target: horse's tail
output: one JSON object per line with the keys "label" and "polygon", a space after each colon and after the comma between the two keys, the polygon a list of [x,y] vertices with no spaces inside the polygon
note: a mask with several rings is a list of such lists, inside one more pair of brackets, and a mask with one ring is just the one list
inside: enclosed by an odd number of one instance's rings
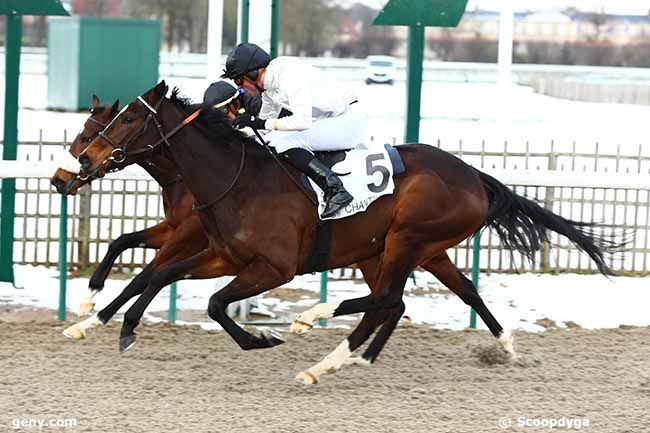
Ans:
{"label": "horse's tail", "polygon": [[566,219],[540,206],[536,203],[515,193],[496,179],[478,170],[477,171],[489,198],[489,205],[486,218],[482,227],[490,227],[495,230],[504,246],[512,250],[517,250],[533,262],[535,252],[540,249],[542,242],[548,242],[547,229],[563,235],[571,241],[581,250],[585,252],[593,259],[601,273],[605,275],[614,275],[614,271],[605,263],[605,254],[611,254],[619,245],[596,234],[594,229],[595,225]]}

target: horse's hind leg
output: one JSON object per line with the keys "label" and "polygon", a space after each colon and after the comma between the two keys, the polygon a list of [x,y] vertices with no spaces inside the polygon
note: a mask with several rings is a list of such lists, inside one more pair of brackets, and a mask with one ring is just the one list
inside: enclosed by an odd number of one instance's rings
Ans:
{"label": "horse's hind leg", "polygon": [[367,296],[346,300],[340,303],[331,302],[318,304],[310,309],[298,315],[290,327],[290,331],[296,333],[304,333],[311,329],[315,320],[326,319],[337,316],[387,309],[391,309],[398,306],[402,301],[403,292],[406,281],[415,266],[412,262],[413,249],[409,245],[407,234],[404,239],[398,235],[387,238],[383,256],[378,267],[377,277],[374,283],[373,293]]}
{"label": "horse's hind leg", "polygon": [[342,366],[348,362],[353,351],[363,344],[372,334],[377,327],[386,319],[387,315],[385,310],[366,312],[362,319],[353,332],[334,349],[331,353],[326,356],[319,362],[308,369],[300,372],[296,375],[296,379],[307,384],[317,384],[320,376],[324,374],[332,374],[339,370]]}
{"label": "horse's hind leg", "polygon": [[424,268],[435,275],[440,281],[443,284],[461,298],[461,300],[474,309],[484,322],[488,328],[502,346],[511,356],[515,356],[512,333],[509,331],[505,331],[489,310],[478,293],[472,282],[462,274],[445,253],[434,258],[422,266]]}

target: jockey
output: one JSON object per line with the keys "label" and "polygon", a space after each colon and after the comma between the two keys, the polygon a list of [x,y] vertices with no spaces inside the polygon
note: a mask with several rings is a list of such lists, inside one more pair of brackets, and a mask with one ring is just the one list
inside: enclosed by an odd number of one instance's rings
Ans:
{"label": "jockey", "polygon": [[220,110],[227,115],[237,115],[245,112],[254,114],[258,114],[260,110],[262,102],[261,97],[257,95],[252,95],[242,89],[238,89],[234,83],[229,80],[221,80],[211,84],[204,93],[203,102],[211,106],[216,109]]}
{"label": "jockey", "polygon": [[[346,191],[339,177],[314,156],[313,152],[349,149],[363,144],[366,133],[366,118],[351,107],[356,100],[354,96],[341,91],[340,87],[321,76],[317,70],[296,57],[279,57],[274,60],[256,44],[244,43],[237,46],[228,56],[223,77],[233,79],[237,85],[252,93],[257,91],[262,93],[262,106],[258,116],[249,112],[238,116],[232,124],[239,128],[250,127],[256,129],[265,129],[270,131],[266,136],[271,146],[293,166],[314,181],[323,191],[326,205],[321,217],[328,218],[352,201],[353,197]],[[289,110],[292,115],[280,117],[281,109]]]}

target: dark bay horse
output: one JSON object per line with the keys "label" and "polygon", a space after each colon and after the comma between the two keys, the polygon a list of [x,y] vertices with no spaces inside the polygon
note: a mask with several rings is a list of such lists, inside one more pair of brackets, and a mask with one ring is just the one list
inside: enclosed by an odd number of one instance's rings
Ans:
{"label": "dark bay horse", "polygon": [[[123,235],[112,243],[108,253],[91,279],[89,294],[86,302],[81,305],[81,313],[90,312],[94,306],[94,298],[101,288],[114,261],[121,252],[129,248],[140,247],[160,248],[164,245],[162,252],[163,259],[158,257],[147,267],[146,271],[136,277],[112,303],[92,317],[69,327],[63,332],[67,336],[77,339],[84,338],[88,330],[100,324],[104,324],[131,298],[140,294],[148,284],[154,269],[161,269],[190,257],[204,248],[207,237],[200,224],[196,224],[196,215],[192,208],[192,199],[187,199],[183,194],[190,194],[187,188],[178,193],[179,188],[183,186],[175,166],[157,160],[155,163],[141,163],[162,186],[166,220],[155,226],[138,233]],[[348,363],[369,364],[375,360],[401,316],[403,306],[395,311],[384,311],[377,313],[369,313],[360,323],[353,335],[357,339],[362,338],[364,342],[379,325],[390,319],[378,334],[362,357],[351,359]],[[91,114],[69,149],[71,154],[77,157],[104,128],[113,120],[118,110],[118,101],[110,107],[101,107],[99,98],[93,95]],[[51,181],[60,194],[76,194],[81,187],[93,180],[92,176],[85,176],[62,169],[58,169]],[[377,260],[372,259],[358,265],[367,281],[371,281]],[[432,261],[426,268],[440,279],[444,278],[444,266],[434,266]],[[233,103],[229,117],[233,119],[240,107]],[[185,273],[179,279],[194,275],[194,269],[185,269]],[[229,267],[224,267],[224,276],[229,268],[235,273],[237,268],[231,262]],[[225,252],[221,251],[221,260],[228,262]],[[196,246],[193,248],[179,248],[186,244]],[[171,177],[178,182],[164,182]],[[138,242],[140,238],[145,238],[147,242]],[[161,172],[160,166],[165,167],[167,171]],[[166,251],[177,251],[172,255]]]}
{"label": "dark bay horse", "polygon": [[[148,161],[140,165],[161,185],[165,219],[160,223],[140,231],[124,234],[110,243],[107,253],[90,278],[88,292],[79,309],[79,315],[89,314],[94,307],[94,298],[103,289],[105,281],[114,263],[121,253],[128,249],[139,247],[144,248],[160,249],[171,238],[174,231],[182,224],[195,226],[200,229],[198,218],[192,218],[192,199],[174,165],[164,157],[152,161]],[[84,124],[83,128],[71,144],[69,152],[76,158],[118,113],[119,100],[109,107],[102,106],[99,98],[94,95],[91,101],[91,114]],[[91,178],[59,168],[50,180],[59,193],[74,195],[83,186],[91,182]],[[117,304],[98,315],[104,324],[115,312],[113,307],[118,309],[122,306]],[[135,284],[128,287],[125,292],[137,294],[137,286],[141,286],[142,278],[135,280]],[[201,243],[195,252],[201,251],[205,244]]]}
{"label": "dark bay horse", "polygon": [[[221,113],[206,109],[198,118],[178,99],[165,97],[168,87],[162,82],[127,106],[78,158],[85,172],[100,178],[109,170],[138,162],[147,161],[163,153],[173,160],[197,203],[202,225],[210,240],[210,248],[183,262],[202,263],[209,275],[210,265],[221,250],[225,250],[239,269],[234,280],[211,297],[207,311],[243,349],[267,348],[279,343],[263,336],[252,335],[237,325],[226,313],[227,304],[259,294],[290,281],[295,275],[311,271],[306,266],[317,218],[314,207],[262,147],[246,145],[245,141]],[[435,266],[443,282],[478,312],[490,330],[506,348],[512,351],[512,339],[491,314],[469,281],[461,275],[444,252],[484,226],[494,227],[505,245],[531,257],[546,237],[547,229],[564,235],[589,255],[603,274],[611,274],[603,255],[609,252],[610,243],[595,236],[589,225],[565,219],[514,193],[495,179],[471,167],[452,155],[431,146],[412,144],[397,147],[407,169],[406,173],[396,178],[394,195],[381,197],[363,213],[333,222],[331,252],[328,269],[369,261],[373,264],[370,295],[341,302],[320,304],[299,315],[292,326],[294,332],[309,330],[315,320],[362,312],[380,315],[382,311],[401,314],[404,307],[402,296],[407,276],[418,266]],[[312,370],[302,373],[302,380],[313,384],[325,369],[337,369],[361,343],[353,334]],[[125,316],[120,339],[132,343],[141,311],[159,290],[155,285],[147,288]]]}

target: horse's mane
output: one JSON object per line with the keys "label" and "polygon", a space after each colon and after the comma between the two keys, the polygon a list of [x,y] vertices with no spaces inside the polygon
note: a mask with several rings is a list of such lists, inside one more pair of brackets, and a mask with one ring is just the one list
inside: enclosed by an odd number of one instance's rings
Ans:
{"label": "horse's mane", "polygon": [[202,107],[202,112],[195,121],[195,125],[199,126],[202,133],[213,141],[217,140],[222,141],[235,138],[241,136],[231,125],[224,113],[211,107],[207,107],[200,103],[194,103],[188,98],[180,95],[180,89],[176,87],[173,89],[169,100],[188,116],[198,109]]}
{"label": "horse's mane", "polygon": [[[202,103],[194,103],[187,97],[180,95],[180,88],[174,87],[170,96],[169,100],[177,107],[187,115],[191,114],[201,107],[202,111],[193,124],[207,138],[214,143],[222,143],[232,145],[238,145],[243,140],[249,139],[232,127],[230,120],[222,111],[213,108]],[[265,158],[269,157],[268,152],[261,146],[256,144],[247,146],[247,152],[260,158]]]}

